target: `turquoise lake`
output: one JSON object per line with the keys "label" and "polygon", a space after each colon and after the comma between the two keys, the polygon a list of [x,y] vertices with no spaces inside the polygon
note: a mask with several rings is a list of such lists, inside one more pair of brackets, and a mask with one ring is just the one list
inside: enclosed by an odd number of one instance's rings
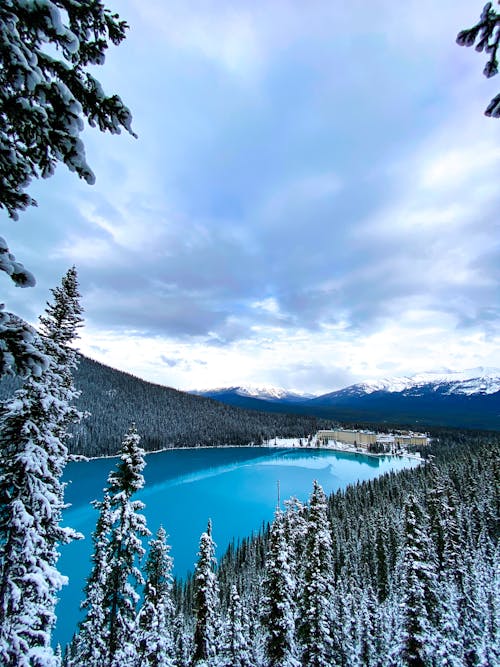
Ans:
{"label": "turquoise lake", "polygon": [[[194,568],[200,534],[206,529],[208,518],[212,520],[214,538],[218,546],[217,555],[221,556],[231,541],[257,532],[264,522],[272,520],[277,501],[277,483],[279,479],[281,501],[294,496],[305,502],[310,495],[313,481],[317,480],[328,494],[355,482],[372,479],[384,473],[418,465],[415,459],[388,456],[377,457],[326,450],[304,449],[282,449],[274,447],[232,447],[171,450],[147,455],[144,473],[146,486],[136,497],[144,502],[148,527],[154,533],[162,524],[169,535],[175,574],[182,577]],[[71,639],[80,617],[79,610],[83,587],[90,570],[91,536],[98,516],[90,504],[93,499],[100,500],[110,471],[116,466],[117,458],[70,463],[66,470],[66,500],[72,505],[64,514],[64,525],[72,527],[85,535],[85,539],[62,547],[58,568],[71,579],[69,585],[64,588],[56,612],[58,619],[53,640],[64,645]]]}

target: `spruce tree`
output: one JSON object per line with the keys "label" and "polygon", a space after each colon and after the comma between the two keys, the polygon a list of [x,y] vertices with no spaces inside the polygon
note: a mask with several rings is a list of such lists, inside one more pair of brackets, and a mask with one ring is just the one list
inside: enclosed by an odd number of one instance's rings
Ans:
{"label": "spruce tree", "polygon": [[306,546],[308,530],[308,523],[306,513],[306,507],[296,497],[292,497],[284,501],[285,511],[283,516],[285,536],[290,549],[290,564],[293,569],[292,575],[297,581],[301,580],[304,567],[304,561],[303,556]]}
{"label": "spruce tree", "polygon": [[70,648],[66,663],[66,667],[77,667],[85,665],[87,667],[101,667],[104,657],[107,653],[109,624],[106,617],[105,598],[110,565],[109,558],[109,542],[112,523],[109,494],[106,493],[102,501],[94,501],[93,505],[99,510],[99,516],[93,537],[94,551],[92,557],[93,567],[84,590],[85,598],[80,607],[87,612],[84,619],[79,625],[79,632],[75,637]]}
{"label": "spruce tree", "polygon": [[166,541],[166,531],[160,527],[154,540],[150,541],[149,545],[150,549],[145,567],[145,571],[147,576],[144,591],[144,599],[138,615],[137,624],[138,639],[136,643],[137,649],[137,659],[134,664],[138,667],[171,667],[174,663],[173,624],[175,613],[172,597],[172,572],[173,562],[169,554],[170,548]]}
{"label": "spruce tree", "polygon": [[64,506],[64,488],[61,478],[68,456],[67,444],[69,424],[79,420],[80,415],[72,403],[78,395],[73,386],[72,371],[76,366],[76,353],[70,346],[82,321],[76,273],[74,267],[64,277],[60,287],[53,290],[53,302],[48,304],[45,316],[41,318],[41,333],[36,345],[48,360],[47,369],[38,377],[32,375],[26,379],[22,388],[4,405],[0,426],[2,453],[0,460],[0,611],[2,618],[0,629],[0,663],[6,667],[41,665],[45,667],[58,664],[50,644],[50,634],[55,621],[54,610],[58,591],[67,580],[57,570],[58,546],[77,537],[73,530],[59,526]]}
{"label": "spruce tree", "polygon": [[293,568],[290,561],[290,548],[285,535],[285,523],[283,513],[278,508],[270,532],[269,549],[266,560],[262,621],[265,632],[264,647],[267,667],[296,667],[300,664],[297,659],[297,652],[295,630],[296,605],[295,600],[296,582],[292,574]]}
{"label": "spruce tree", "polygon": [[186,628],[186,621],[182,613],[178,613],[174,620],[173,625],[174,657],[175,655],[174,663],[175,667],[189,667],[190,663],[190,657],[192,653],[192,634]]}
{"label": "spruce tree", "polygon": [[[460,31],[457,36],[456,42],[462,46],[470,46],[475,45],[476,51],[484,51],[489,56],[483,71],[484,76],[490,78],[498,73],[498,52],[500,41],[500,13],[493,6],[493,2],[487,2],[483,9],[479,20],[472,28]],[[485,115],[491,117],[500,118],[500,93],[490,101],[485,111]]]}
{"label": "spruce tree", "polygon": [[137,659],[137,630],[136,621],[139,596],[136,589],[145,582],[138,566],[145,552],[141,539],[150,534],[146,526],[145,517],[139,513],[145,506],[141,501],[133,500],[132,496],[144,486],[143,470],[145,465],[143,450],[139,446],[140,438],[133,424],[123,439],[120,459],[115,470],[110,473],[102,502],[94,502],[100,513],[93,539],[94,543],[93,567],[85,588],[86,597],[81,607],[86,610],[86,616],[79,626],[79,632],[73,641],[68,659],[69,667],[127,667]]}
{"label": "spruce tree", "polygon": [[308,667],[325,667],[332,664],[333,643],[330,630],[332,611],[331,607],[332,589],[331,583],[333,570],[332,565],[332,547],[330,527],[327,511],[327,501],[322,488],[317,481],[314,481],[313,490],[309,503],[308,524],[308,536],[305,553],[304,585],[300,607],[300,617],[299,636],[303,647],[302,664]]}
{"label": "spruce tree", "polygon": [[251,661],[249,652],[248,629],[245,624],[243,608],[236,586],[233,584],[230,591],[230,597],[226,620],[224,628],[224,634],[221,666],[228,667],[251,667]]}
{"label": "spruce tree", "polygon": [[123,128],[132,134],[130,113],[117,95],[106,96],[100,83],[94,76],[96,66],[104,63],[106,51],[111,43],[118,44],[124,39],[127,24],[98,0],[58,0],[54,2],[24,2],[20,0],[4,0],[0,5],[0,131],[2,150],[0,164],[0,208],[5,208],[10,216],[17,219],[18,211],[37,203],[25,191],[33,178],[50,176],[59,162],[63,162],[72,171],[89,183],[94,183],[95,177],[86,161],[84,146],[79,134],[84,130],[83,118],[87,119],[90,126],[98,126],[100,130],[116,134]]}
{"label": "spruce tree", "polygon": [[425,667],[432,664],[436,648],[436,621],[438,609],[436,560],[434,546],[428,534],[428,518],[415,495],[409,494],[404,507],[404,543],[400,568],[400,578],[401,602],[400,606],[401,622],[399,646],[399,655],[408,667]]}
{"label": "spruce tree", "polygon": [[379,602],[383,602],[387,597],[389,593],[389,559],[387,555],[389,538],[386,521],[382,513],[376,515],[375,532],[375,549],[376,557],[375,561],[376,575],[376,585]]}
{"label": "spruce tree", "polygon": [[[378,629],[376,624],[377,618],[376,610],[377,606],[376,596],[372,588],[367,582],[367,578],[363,577],[361,581],[362,588],[358,587],[357,594],[356,633],[355,656],[357,663],[365,667],[370,667],[379,664],[378,648],[379,636]],[[353,665],[355,661],[353,657]]]}
{"label": "spruce tree", "polygon": [[194,644],[192,660],[192,665],[213,664],[218,651],[217,647],[219,623],[219,595],[217,578],[214,570],[215,562],[215,544],[212,537],[212,525],[210,519],[206,531],[201,536],[197,562],[194,577],[194,598],[196,621],[194,636]]}
{"label": "spruce tree", "polygon": [[136,609],[139,598],[136,588],[145,583],[139,567],[140,562],[145,552],[141,538],[151,535],[146,526],[145,517],[139,513],[145,506],[141,501],[132,500],[132,496],[144,486],[144,478],[142,472],[145,466],[144,452],[139,446],[140,438],[133,423],[123,439],[120,460],[115,471],[111,472],[108,478],[108,488],[112,526],[109,543],[109,566],[104,603],[106,614],[106,626],[108,651],[105,663],[111,667],[123,667],[135,653],[134,638],[137,629],[135,625]]}

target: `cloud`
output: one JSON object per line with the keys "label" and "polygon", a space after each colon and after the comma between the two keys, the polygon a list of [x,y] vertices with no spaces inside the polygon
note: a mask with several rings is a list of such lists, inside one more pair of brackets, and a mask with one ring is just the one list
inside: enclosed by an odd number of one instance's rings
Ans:
{"label": "cloud", "polygon": [[169,367],[173,367],[178,366],[181,362],[183,360],[177,359],[173,359],[169,358],[164,355],[160,355],[160,360],[161,358],[162,363]]}
{"label": "cloud", "polygon": [[492,88],[481,76],[480,56],[454,45],[455,32],[477,18],[466,1],[455,3],[453,15],[432,0],[377,4],[314,2],[155,2],[124,2],[120,9],[132,28],[120,48],[111,49],[101,77],[107,91],[119,91],[132,110],[139,140],[86,131],[87,154],[99,180],[91,189],[61,167],[52,179],[32,185],[40,204],[4,233],[16,254],[37,276],[39,286],[27,295],[8,285],[5,296],[8,305],[33,322],[68,265],[77,264],[88,325],[85,344],[91,355],[102,349],[115,365],[154,379],[185,387],[241,382],[246,379],[325,389],[386,370],[427,370],[445,356],[449,365],[500,365],[494,345],[498,335],[498,181],[500,125],[481,115]]}

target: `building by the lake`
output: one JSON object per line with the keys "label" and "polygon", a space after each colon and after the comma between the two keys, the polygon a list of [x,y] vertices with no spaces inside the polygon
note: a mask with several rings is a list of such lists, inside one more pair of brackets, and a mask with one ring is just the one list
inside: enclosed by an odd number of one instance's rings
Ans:
{"label": "building by the lake", "polygon": [[394,434],[378,433],[373,431],[363,430],[332,429],[332,430],[319,430],[316,435],[317,441],[323,444],[327,444],[331,442],[337,442],[354,446],[363,449],[385,451],[392,451],[398,449],[405,449],[409,446],[427,446],[429,442],[429,438],[426,434],[407,432]]}

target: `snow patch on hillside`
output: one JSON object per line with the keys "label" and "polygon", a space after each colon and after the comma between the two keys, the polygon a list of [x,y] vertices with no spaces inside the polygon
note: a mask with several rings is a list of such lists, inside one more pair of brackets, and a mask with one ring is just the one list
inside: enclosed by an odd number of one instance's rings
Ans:
{"label": "snow patch on hillside", "polygon": [[463,394],[467,395],[480,394],[492,394],[500,391],[500,370],[495,368],[479,367],[460,371],[434,371],[422,373],[407,377],[386,378],[376,381],[369,380],[353,386],[351,390],[355,388],[361,393],[369,394],[378,391],[385,391],[391,393],[397,393],[429,385],[435,385],[434,390],[445,389],[447,394]]}
{"label": "snow patch on hillside", "polygon": [[278,401],[287,400],[296,401],[305,400],[314,396],[312,394],[300,393],[269,385],[241,385],[243,386],[223,387],[207,390],[193,390],[189,393],[201,395],[210,395],[215,397],[218,394],[236,394],[241,396],[270,401]]}

